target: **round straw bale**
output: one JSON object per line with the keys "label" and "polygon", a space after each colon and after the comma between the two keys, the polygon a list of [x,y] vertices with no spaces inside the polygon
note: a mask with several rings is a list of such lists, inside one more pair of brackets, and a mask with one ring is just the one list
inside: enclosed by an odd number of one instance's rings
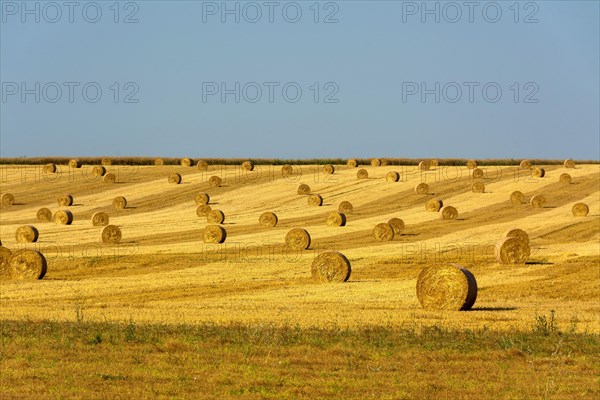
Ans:
{"label": "round straw bale", "polygon": [[108,166],[112,165],[112,160],[108,158],[103,158],[101,161],[101,165]]}
{"label": "round straw bale", "polygon": [[162,158],[158,158],[154,160],[154,165],[159,166],[165,165],[164,164],[164,160]]}
{"label": "round straw bale", "polygon": [[38,221],[43,222],[48,222],[52,221],[52,211],[47,208],[40,208],[37,212],[36,216],[37,216]]}
{"label": "round straw bale", "polygon": [[204,171],[208,170],[208,166],[209,166],[207,162],[200,160],[202,161],[198,161],[197,166],[198,170],[203,171]]}
{"label": "round straw bale", "polygon": [[532,168],[531,176],[541,178],[545,176],[545,172],[544,168],[543,168],[536,166]]}
{"label": "round straw bale", "polygon": [[378,223],[373,229],[373,235],[376,240],[381,241],[389,241],[393,240],[394,236],[394,230],[390,224],[388,223]]}
{"label": "round straw bale", "polygon": [[572,182],[572,178],[570,174],[566,173],[562,173],[559,177],[559,182],[565,184],[569,184]]}
{"label": "round straw bale", "polygon": [[436,159],[432,159],[434,160],[430,160],[430,167],[433,168],[437,168],[439,165],[439,161]]}
{"label": "round straw bale", "polygon": [[55,213],[53,219],[56,224],[66,225],[70,225],[73,221],[73,214],[68,210],[60,210],[56,212]]}
{"label": "round straw bale", "polygon": [[331,164],[325,164],[327,165],[323,165],[322,169],[323,173],[329,175],[334,174],[335,170],[334,166]]}
{"label": "round straw bale", "polygon": [[49,163],[44,166],[43,171],[46,173],[56,173],[57,169],[56,165],[52,163]]}
{"label": "round straw bale", "polygon": [[378,167],[382,165],[382,160],[378,158],[375,158],[371,160],[371,166],[374,167]]}
{"label": "round straw bale", "polygon": [[391,218],[388,222],[388,224],[392,227],[394,234],[394,236],[399,235],[403,232],[405,228],[405,224],[403,220],[399,218]]}
{"label": "round straw bale", "polygon": [[168,177],[168,182],[174,184],[180,184],[182,180],[182,176],[178,173],[170,173]]}
{"label": "round straw bale", "polygon": [[197,216],[200,217],[207,217],[212,210],[212,208],[208,205],[201,205],[197,207],[196,212]]}
{"label": "round straw bale", "polygon": [[7,248],[0,245],[0,277],[3,278],[10,278],[11,274],[10,263],[10,259],[12,255],[12,252]]}
{"label": "round straw bale", "polygon": [[529,237],[527,233],[523,230],[519,228],[515,228],[508,230],[504,235],[505,238],[510,237],[515,237],[521,240],[528,245],[529,241]]}
{"label": "round straw bale", "polygon": [[241,169],[245,171],[252,171],[254,168],[254,164],[250,161],[244,161],[241,165]]}
{"label": "round straw bale", "polygon": [[101,242],[108,244],[119,244],[122,238],[122,234],[120,228],[114,225],[107,225],[102,229],[101,234]]}
{"label": "round straw bale", "polygon": [[212,210],[208,213],[207,217],[207,221],[208,223],[217,224],[221,224],[224,222],[225,218],[225,214],[220,210]]}
{"label": "round straw bale", "polygon": [[210,196],[206,193],[205,192],[201,192],[196,195],[195,200],[196,205],[202,205],[209,204],[210,200]]}
{"label": "round straw bale", "polygon": [[292,249],[299,250],[304,250],[309,248],[311,243],[311,238],[309,233],[305,229],[299,228],[293,228],[286,234],[285,241],[286,246]]}
{"label": "round straw bale", "polygon": [[473,169],[477,168],[477,162],[474,160],[468,160],[466,163],[467,168],[469,169]]}
{"label": "round straw bale", "polygon": [[465,268],[454,263],[453,265],[435,266],[424,268],[419,275],[416,286],[417,298],[424,309],[433,310],[469,310],[475,303],[477,295],[477,283],[473,274]]}
{"label": "round straw bale", "polygon": [[546,202],[546,200],[544,196],[542,195],[534,195],[530,200],[530,205],[535,208],[542,208],[545,206]]}
{"label": "round straw bale", "polygon": [[441,218],[445,220],[453,220],[457,218],[458,216],[458,212],[456,208],[452,206],[445,206],[441,208],[440,212],[441,214]]}
{"label": "round straw bale", "polygon": [[226,240],[227,234],[226,229],[218,225],[207,225],[204,229],[202,234],[204,243],[217,244],[221,244]]}
{"label": "round straw bale", "polygon": [[400,178],[400,174],[399,173],[394,171],[391,171],[386,174],[386,180],[389,182],[398,182]]}
{"label": "round straw bale", "polygon": [[426,183],[423,182],[416,185],[415,189],[415,193],[420,194],[428,194],[429,192],[429,185]]}
{"label": "round straw bale", "polygon": [[193,165],[193,160],[192,160],[189,158],[182,158],[180,161],[180,165],[185,167],[189,167]]}
{"label": "round straw bale", "polygon": [[353,211],[353,204],[348,201],[342,201],[338,206],[338,211],[344,214],[351,214]]}
{"label": "round straw bale", "polygon": [[276,214],[272,212],[265,212],[260,215],[259,220],[259,224],[266,227],[272,227],[276,226],[278,222],[278,218]]}
{"label": "round straw bale", "polygon": [[38,251],[30,249],[22,249],[24,250],[19,250],[13,253],[10,259],[9,264],[10,273],[13,278],[27,280],[31,280],[42,279],[45,275],[47,271],[47,263],[45,257]]}
{"label": "round straw bale", "polygon": [[91,220],[93,226],[105,226],[109,224],[109,217],[107,213],[103,212],[97,212],[92,215]]}
{"label": "round straw bale", "polygon": [[530,255],[530,249],[529,244],[517,237],[507,237],[500,240],[495,247],[495,254],[497,262],[501,264],[524,264]]}
{"label": "round straw bale", "polygon": [[293,172],[293,168],[291,165],[287,164],[286,163],[283,167],[282,165],[282,176],[288,176],[292,174]]}
{"label": "round straw bale", "polygon": [[484,193],[485,191],[485,184],[482,182],[475,182],[471,185],[471,189],[473,193]]}
{"label": "round straw bale", "polygon": [[351,168],[355,168],[359,165],[358,164],[357,160],[353,159],[349,159],[347,162],[347,166]]}
{"label": "round straw bale", "polygon": [[428,161],[420,161],[418,164],[418,169],[421,171],[425,171],[430,170],[430,165]]}
{"label": "round straw bale", "polygon": [[16,231],[15,236],[17,243],[33,243],[37,241],[39,237],[39,231],[33,226],[29,225],[20,226]]}
{"label": "round straw bale", "polygon": [[511,203],[515,205],[525,203],[525,197],[523,193],[519,191],[515,191],[511,193],[510,198]]}
{"label": "round straw bale", "polygon": [[106,169],[104,166],[100,165],[96,165],[92,167],[92,175],[96,177],[100,177],[105,175],[106,173]]}
{"label": "round straw bale", "polygon": [[14,196],[12,194],[8,193],[4,193],[0,198],[0,203],[4,206],[11,206],[14,204],[15,200]]}
{"label": "round straw bale", "polygon": [[117,196],[119,197],[115,197],[112,202],[113,207],[117,210],[122,210],[126,208],[127,206],[127,202],[126,198],[122,196]]}
{"label": "round straw bale", "polygon": [[563,164],[565,168],[575,168],[575,161],[571,159],[566,159]]}
{"label": "round straw bale", "polygon": [[472,170],[472,177],[475,179],[481,179],[484,177],[484,173],[482,169],[480,168],[476,168]]}
{"label": "round straw bale", "polygon": [[73,204],[73,196],[69,194],[64,194],[66,195],[61,195],[57,200],[59,206],[72,206]]}
{"label": "round straw bale", "polygon": [[427,200],[425,207],[427,212],[438,212],[443,206],[443,201],[440,199],[434,198]]}
{"label": "round straw bale", "polygon": [[306,184],[301,184],[298,186],[297,193],[300,195],[306,195],[310,194],[311,190],[309,186]]}
{"label": "round straw bale", "polygon": [[578,217],[584,217],[588,215],[589,211],[589,207],[584,203],[579,202],[579,203],[574,204],[572,208],[572,212],[573,216]]}
{"label": "round straw bale", "polygon": [[70,168],[80,168],[81,166],[81,162],[80,164],[79,160],[73,159],[71,159],[68,164]]}
{"label": "round straw bale", "polygon": [[351,266],[349,260],[342,254],[336,251],[330,251],[328,252],[324,252],[318,255],[313,261],[311,267],[311,274],[313,279],[318,282],[346,282],[349,278],[351,274]]}
{"label": "round straw bale", "polygon": [[326,223],[328,226],[337,227],[345,226],[346,224],[346,216],[342,213],[335,211],[333,211],[328,214],[326,218]]}
{"label": "round straw bale", "polygon": [[112,184],[116,182],[116,175],[113,173],[106,173],[103,178],[103,182],[105,183]]}
{"label": "round straw bale", "polygon": [[368,177],[368,171],[365,169],[359,169],[357,172],[357,178],[360,179],[367,179]]}
{"label": "round straw bale", "polygon": [[317,194],[313,194],[308,197],[308,205],[313,206],[321,206],[323,203],[323,199],[321,195]]}
{"label": "round straw bale", "polygon": [[220,177],[216,176],[212,176],[209,180],[208,182],[210,187],[220,187],[222,183],[222,179]]}
{"label": "round straw bale", "polygon": [[532,164],[530,160],[522,160],[520,163],[519,167],[522,169],[525,169],[530,170],[532,168]]}

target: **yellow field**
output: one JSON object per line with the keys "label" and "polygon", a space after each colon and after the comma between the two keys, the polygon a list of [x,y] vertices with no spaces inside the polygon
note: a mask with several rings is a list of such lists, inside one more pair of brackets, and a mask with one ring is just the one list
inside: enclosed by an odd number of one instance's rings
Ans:
{"label": "yellow field", "polygon": [[[205,322],[261,322],[307,326],[443,326],[451,329],[530,330],[538,315],[547,315],[554,309],[559,328],[580,332],[600,333],[598,294],[600,290],[600,165],[579,165],[574,169],[548,165],[545,178],[533,178],[516,167],[486,167],[486,194],[471,193],[472,181],[466,167],[443,167],[424,172],[401,166],[367,167],[370,179],[358,180],[355,169],[337,165],[335,175],[323,175],[319,166],[296,167],[294,176],[282,178],[280,166],[257,166],[253,172],[242,172],[238,166],[214,166],[203,172],[193,167],[167,166],[112,166],[107,168],[118,175],[118,183],[110,185],[92,176],[90,165],[76,170],[60,165],[58,175],[43,174],[41,166],[2,166],[0,191],[14,194],[17,204],[1,208],[0,235],[3,245],[13,250],[24,247],[38,248],[48,259],[48,273],[42,281],[3,281],[0,287],[0,319],[162,322],[194,324]],[[480,291],[472,312],[423,311],[415,295],[416,278],[424,266],[453,262],[462,264],[475,274]],[[318,252],[339,249],[352,263],[351,279],[345,284],[316,284],[310,278],[311,261]],[[533,255],[525,266],[498,265],[494,258],[494,244],[513,226],[529,232]],[[201,242],[206,220],[196,216],[195,194],[203,190],[211,195],[211,208],[223,210],[228,237],[224,245],[208,245]],[[74,223],[68,226],[36,222],[36,211],[42,207],[58,210],[56,199],[65,192],[74,195]],[[123,242],[117,246],[100,244],[100,227],[93,227],[89,219],[95,211],[106,211],[123,232]],[[406,225],[403,235],[385,243],[375,241],[371,232],[374,225],[394,217],[402,218]],[[314,239],[310,249],[301,253],[286,251],[283,242],[288,229],[303,226]],[[425,202],[434,196],[459,209],[459,220],[443,221],[438,213],[425,212]],[[344,199],[355,205],[345,227],[327,227],[325,217]],[[548,199],[545,209],[535,209],[527,204],[513,207],[508,198],[513,190],[521,190],[527,198],[540,193]],[[37,243],[25,246],[15,243],[15,229],[24,224],[36,225],[41,235]],[[322,207],[309,207],[306,197],[296,194],[298,183],[305,183],[325,199]],[[265,211],[276,212],[280,223],[272,229],[258,226],[258,216]],[[591,208],[588,217],[573,218],[571,207],[582,200]],[[129,208],[118,212],[110,205],[115,196],[126,196]],[[415,195],[413,188],[423,180],[435,195]],[[207,182],[211,175],[220,175],[225,182],[221,188],[210,188]],[[181,172],[184,182],[177,186],[166,181],[170,172]],[[402,182],[387,182],[385,176],[388,171],[399,171]],[[569,185],[559,183],[558,176],[567,171],[574,179]]]}

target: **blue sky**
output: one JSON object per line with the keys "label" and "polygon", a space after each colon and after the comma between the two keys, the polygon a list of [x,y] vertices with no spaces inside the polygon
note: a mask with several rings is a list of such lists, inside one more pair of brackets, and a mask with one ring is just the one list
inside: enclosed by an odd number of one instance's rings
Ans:
{"label": "blue sky", "polygon": [[599,1],[486,2],[474,2],[470,10],[463,2],[349,1],[244,2],[158,1],[118,2],[113,1],[77,2],[71,10],[61,2],[25,2],[1,1],[0,71],[2,86],[0,125],[0,156],[120,156],[298,158],[327,157],[391,157],[556,158],[599,159],[599,69]]}

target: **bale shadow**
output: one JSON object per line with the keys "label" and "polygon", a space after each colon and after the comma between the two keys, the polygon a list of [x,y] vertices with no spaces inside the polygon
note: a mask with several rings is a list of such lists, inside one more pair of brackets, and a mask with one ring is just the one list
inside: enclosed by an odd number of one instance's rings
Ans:
{"label": "bale shadow", "polygon": [[467,311],[475,311],[473,312],[482,311],[514,311],[519,309],[516,307],[474,307]]}
{"label": "bale shadow", "polygon": [[529,261],[525,262],[525,265],[553,265],[556,263],[545,261]]}
{"label": "bale shadow", "polygon": [[556,206],[545,206],[542,208],[547,209],[554,209],[558,207]]}

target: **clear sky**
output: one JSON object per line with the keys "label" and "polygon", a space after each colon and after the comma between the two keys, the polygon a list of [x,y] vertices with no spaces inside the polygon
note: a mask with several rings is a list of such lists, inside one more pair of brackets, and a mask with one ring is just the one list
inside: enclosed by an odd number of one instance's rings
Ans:
{"label": "clear sky", "polygon": [[133,1],[17,2],[1,0],[0,62],[2,89],[0,124],[0,156],[127,156],[293,158],[334,157],[432,157],[600,159],[599,94],[599,1],[478,2],[342,1],[256,1]]}

